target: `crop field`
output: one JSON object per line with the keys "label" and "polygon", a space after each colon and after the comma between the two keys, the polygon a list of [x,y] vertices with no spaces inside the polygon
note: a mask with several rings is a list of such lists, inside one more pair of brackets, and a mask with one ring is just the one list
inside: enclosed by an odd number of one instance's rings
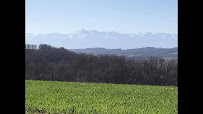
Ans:
{"label": "crop field", "polygon": [[67,114],[128,114],[178,114],[178,100],[177,96],[178,92],[177,87],[171,86],[157,86],[139,85],[117,84],[88,83],[72,82],[47,81],[25,80],[25,112],[28,114],[36,113]]}

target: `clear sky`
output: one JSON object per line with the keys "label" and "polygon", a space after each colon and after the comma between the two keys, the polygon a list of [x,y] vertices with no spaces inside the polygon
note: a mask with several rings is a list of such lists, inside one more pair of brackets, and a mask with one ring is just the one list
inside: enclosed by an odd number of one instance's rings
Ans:
{"label": "clear sky", "polygon": [[138,33],[142,32],[167,33],[177,33],[177,0],[26,0],[26,14],[25,12],[26,20],[26,33],[71,33],[79,30],[80,29],[103,31],[113,31],[121,33]]}

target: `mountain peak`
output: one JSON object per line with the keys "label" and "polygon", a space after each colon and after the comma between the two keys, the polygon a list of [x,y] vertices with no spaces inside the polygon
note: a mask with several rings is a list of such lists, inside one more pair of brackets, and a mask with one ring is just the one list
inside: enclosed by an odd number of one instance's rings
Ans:
{"label": "mountain peak", "polygon": [[89,30],[81,29],[73,33],[67,34],[59,34],[53,33],[55,34],[40,35],[26,34],[26,43],[31,44],[38,44],[36,45],[43,43],[49,44],[54,46],[63,47],[69,49],[90,48],[95,47],[99,47],[113,49],[117,48],[128,49],[134,48],[151,47],[159,47],[168,48],[177,47],[177,34],[165,33],[155,33],[147,32],[138,34],[134,33],[130,34],[125,34],[114,32],[99,32],[95,30]]}
{"label": "mountain peak", "polygon": [[77,32],[82,33],[87,33],[88,31],[82,28],[83,29],[81,29]]}

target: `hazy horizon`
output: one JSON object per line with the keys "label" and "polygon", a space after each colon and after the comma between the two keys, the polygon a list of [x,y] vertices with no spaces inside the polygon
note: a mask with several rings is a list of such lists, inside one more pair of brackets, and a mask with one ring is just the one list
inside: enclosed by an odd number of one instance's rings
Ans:
{"label": "hazy horizon", "polygon": [[24,33],[29,33],[37,35],[40,34],[50,34],[54,33],[63,34],[69,34],[77,32],[81,30],[91,31],[104,32],[113,32],[123,34],[135,34],[148,33],[160,33],[173,34],[177,34],[179,33],[175,33],[171,32],[173,33],[167,32],[136,32],[126,33],[122,33],[115,31],[104,31],[94,30],[90,29],[92,30],[88,30],[86,29],[82,28],[75,31],[67,33],[69,32],[66,33],[54,32],[39,33],[35,33],[27,32]]}
{"label": "hazy horizon", "polygon": [[69,49],[73,49],[90,48],[95,47],[112,48],[110,49],[117,48],[128,49],[132,48],[147,47],[165,47],[163,48],[172,47],[177,47],[177,34],[163,33],[150,33],[130,34],[123,34],[115,32],[100,32],[93,30],[95,31],[87,31],[83,29],[80,31],[78,31],[74,33],[66,34],[55,33],[47,34],[26,34],[26,43],[31,44],[35,43],[36,44],[42,44],[44,43],[59,47],[63,47]]}

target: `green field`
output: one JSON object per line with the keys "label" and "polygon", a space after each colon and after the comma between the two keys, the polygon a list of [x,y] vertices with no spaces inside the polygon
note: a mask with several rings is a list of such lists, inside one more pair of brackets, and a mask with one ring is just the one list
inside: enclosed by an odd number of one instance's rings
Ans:
{"label": "green field", "polygon": [[141,114],[177,114],[178,112],[177,107],[178,101],[177,97],[178,89],[177,87],[169,86],[148,86],[138,85],[116,84],[89,83],[70,82],[48,81],[41,81],[25,80],[25,101],[26,113],[60,113],[60,114],[64,113],[87,114],[132,114],[136,113]]}

